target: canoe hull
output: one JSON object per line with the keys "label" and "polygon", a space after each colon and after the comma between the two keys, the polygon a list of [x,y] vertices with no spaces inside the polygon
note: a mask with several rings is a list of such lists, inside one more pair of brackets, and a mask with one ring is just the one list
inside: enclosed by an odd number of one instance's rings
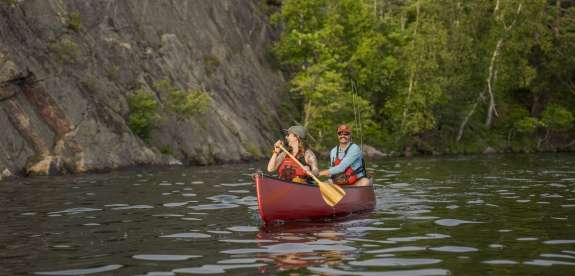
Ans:
{"label": "canoe hull", "polygon": [[278,221],[305,220],[348,215],[352,213],[363,212],[373,210],[376,202],[373,185],[358,187],[353,186],[343,187],[346,193],[343,199],[335,206],[331,207],[324,202],[318,187],[314,185],[286,182],[276,178],[264,175],[260,173],[254,176],[256,184],[260,216],[267,223]]}

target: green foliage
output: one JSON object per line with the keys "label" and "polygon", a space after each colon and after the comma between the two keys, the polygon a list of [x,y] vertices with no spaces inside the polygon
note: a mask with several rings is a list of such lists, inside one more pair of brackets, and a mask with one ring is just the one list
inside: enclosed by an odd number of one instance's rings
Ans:
{"label": "green foliage", "polygon": [[333,127],[340,123],[357,123],[358,113],[369,143],[384,145],[400,151],[405,147],[422,146],[440,151],[459,152],[481,151],[487,146],[529,151],[535,148],[532,142],[543,138],[542,127],[554,131],[574,130],[575,92],[575,34],[575,2],[535,0],[484,1],[416,0],[397,1],[379,0],[371,1],[337,0],[284,0],[280,11],[272,16],[273,22],[283,27],[280,39],[273,45],[273,53],[290,80],[290,84],[301,118],[321,146],[334,142],[330,137]]}
{"label": "green foliage", "polygon": [[80,31],[81,25],[81,15],[78,11],[74,11],[69,14],[67,20],[67,28],[71,30],[76,32]]}
{"label": "green foliage", "polygon": [[165,145],[162,145],[159,149],[162,154],[169,155],[173,155],[173,151],[171,145],[167,144],[163,144]]}
{"label": "green foliage", "polygon": [[281,64],[291,71],[296,70],[312,62],[317,54],[316,49],[320,48],[324,46],[318,39],[320,34],[317,33],[324,24],[326,14],[325,7],[327,0],[312,1],[308,0],[296,0],[292,1],[284,1],[280,12],[272,16],[272,21],[282,26],[283,30],[280,40],[274,46],[274,52],[278,57]]}
{"label": "green foliage", "polygon": [[505,125],[505,129],[512,131],[516,131],[522,134],[530,134],[534,133],[537,128],[543,126],[542,122],[538,119],[530,116],[529,112],[524,106],[516,105],[512,105],[505,110],[506,117],[504,120]]}
{"label": "green foliage", "polygon": [[532,133],[540,126],[541,126],[541,122],[537,118],[527,117],[526,117],[521,119],[515,123],[515,128],[516,128],[518,132],[523,133],[531,134]]}
{"label": "green foliage", "polygon": [[16,5],[18,1],[16,0],[3,0],[2,2],[6,3],[7,5],[12,6],[12,7]]}
{"label": "green foliage", "polygon": [[50,49],[62,62],[70,64],[74,64],[78,62],[81,54],[81,50],[79,46],[72,40],[68,38],[64,38],[55,43],[52,43],[49,47]]}
{"label": "green foliage", "polygon": [[159,108],[159,104],[154,94],[143,90],[138,90],[129,99],[130,113],[128,119],[128,125],[133,132],[142,139],[147,140],[149,139],[150,132],[160,117],[158,112]]}
{"label": "green foliage", "polygon": [[203,59],[204,65],[206,69],[206,72],[210,75],[220,66],[220,62],[216,56],[212,55],[205,55]]}
{"label": "green foliage", "polygon": [[278,10],[279,6],[281,6],[281,0],[261,0],[257,3],[257,7],[259,11],[267,16],[271,16],[272,14]]}
{"label": "green foliage", "polygon": [[105,74],[110,80],[117,81],[119,78],[120,67],[117,65],[112,65],[105,68]]}
{"label": "green foliage", "polygon": [[572,112],[565,108],[559,105],[551,104],[546,109],[543,113],[542,120],[544,125],[548,128],[552,130],[557,131],[565,130],[572,127],[573,123],[575,119]]}
{"label": "green foliage", "polygon": [[373,114],[373,110],[368,101],[347,91],[345,86],[345,82],[342,75],[336,71],[327,69],[324,64],[318,64],[310,67],[306,70],[299,73],[292,81],[292,91],[298,93],[305,98],[304,113],[304,125],[308,127],[311,133],[319,147],[333,143],[334,130],[338,124],[345,123],[354,124],[354,109],[361,113],[364,118],[364,123],[369,123]]}
{"label": "green foliage", "polygon": [[80,83],[84,89],[93,94],[98,93],[100,90],[99,81],[94,75],[88,74],[90,75],[86,75],[80,82]]}
{"label": "green foliage", "polygon": [[247,152],[251,154],[252,156],[257,157],[263,157],[262,151],[255,145],[251,143],[243,143],[243,145]]}
{"label": "green foliage", "polygon": [[201,89],[189,91],[183,91],[174,87],[168,80],[163,80],[154,84],[154,88],[164,94],[167,94],[168,98],[166,103],[169,110],[181,116],[186,119],[190,119],[196,115],[207,111],[211,105],[212,99],[210,95],[205,90]]}
{"label": "green foliage", "polygon": [[[347,123],[358,124],[356,117],[362,115],[362,125],[377,128],[377,124],[373,123],[374,109],[367,99],[357,91],[356,71],[348,66],[350,60],[368,59],[376,55],[368,56],[369,53],[354,55],[362,40],[361,33],[372,29],[366,9],[360,2],[354,1],[285,1],[280,12],[272,17],[276,22],[282,24],[284,31],[280,40],[274,46],[274,52],[285,70],[289,70],[293,77],[290,82],[291,90],[302,100],[299,109],[303,111],[302,123],[310,130],[311,136],[315,138],[318,148],[327,147],[334,142],[333,129],[340,123]],[[362,70],[361,74],[367,74],[369,70]],[[363,52],[367,51],[364,45]]]}

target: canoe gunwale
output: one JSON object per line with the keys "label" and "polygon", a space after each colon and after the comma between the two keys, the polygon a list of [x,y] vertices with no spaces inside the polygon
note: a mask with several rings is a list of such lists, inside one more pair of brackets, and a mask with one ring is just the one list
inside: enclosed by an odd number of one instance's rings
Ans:
{"label": "canoe gunwale", "polygon": [[[272,179],[286,183],[306,186],[319,188],[319,186],[314,182],[316,181],[312,181],[312,183],[308,183],[308,182],[304,183],[294,182],[281,179],[279,177],[263,173],[264,172],[260,172],[253,176],[255,180],[256,175],[261,175],[262,178],[267,178]],[[344,189],[353,189],[360,188],[373,187],[373,185],[372,181],[370,181],[370,185],[365,186],[345,185],[337,185],[340,187]]]}

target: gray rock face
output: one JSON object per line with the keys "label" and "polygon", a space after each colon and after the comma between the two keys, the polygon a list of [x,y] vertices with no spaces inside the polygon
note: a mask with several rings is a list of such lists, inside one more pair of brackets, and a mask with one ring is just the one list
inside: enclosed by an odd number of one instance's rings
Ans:
{"label": "gray rock face", "polygon": [[[0,168],[16,172],[45,175],[113,168],[142,164],[206,164],[238,161],[262,157],[274,139],[274,133],[281,128],[278,112],[281,103],[288,100],[282,75],[266,59],[273,34],[256,0],[234,0],[204,1],[104,0],[90,1],[26,0],[10,6],[7,1],[0,1]],[[162,119],[152,131],[149,141],[145,142],[130,131],[126,121],[130,112],[128,100],[138,88],[153,92],[160,104]],[[208,112],[184,120],[164,107],[168,96],[154,89],[153,83],[167,79],[173,86],[184,91],[202,89],[208,92],[213,100]],[[169,148],[169,154],[162,154],[159,148]]]}

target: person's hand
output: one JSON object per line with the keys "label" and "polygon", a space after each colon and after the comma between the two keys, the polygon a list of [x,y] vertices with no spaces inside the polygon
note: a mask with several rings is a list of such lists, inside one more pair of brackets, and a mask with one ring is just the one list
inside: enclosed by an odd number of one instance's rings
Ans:
{"label": "person's hand", "polygon": [[323,170],[319,172],[319,175],[322,176],[330,176],[329,170]]}
{"label": "person's hand", "polygon": [[309,175],[312,175],[311,169],[308,165],[304,165],[306,166],[303,166],[304,171]]}
{"label": "person's hand", "polygon": [[281,152],[281,148],[279,148],[283,146],[283,142],[282,140],[278,140],[274,145],[274,152],[277,154]]}

